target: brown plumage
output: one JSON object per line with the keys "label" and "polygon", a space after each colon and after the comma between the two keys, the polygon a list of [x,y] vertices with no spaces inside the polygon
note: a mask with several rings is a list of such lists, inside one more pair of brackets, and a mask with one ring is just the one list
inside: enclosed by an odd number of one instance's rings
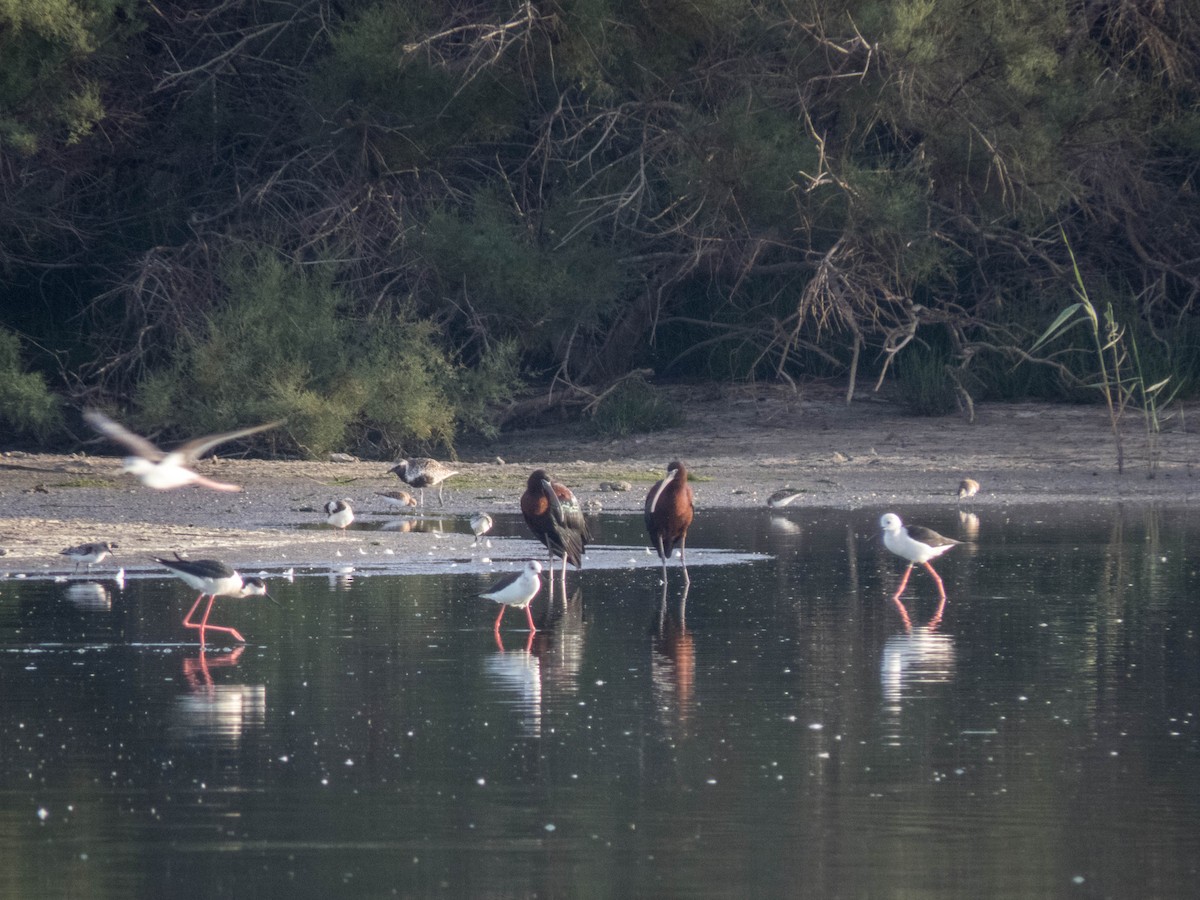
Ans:
{"label": "brown plumage", "polygon": [[545,470],[537,469],[529,476],[526,489],[520,500],[521,511],[531,531],[547,548],[551,557],[551,573],[554,558],[562,558],[564,579],[568,561],[578,568],[582,568],[582,557],[592,537],[578,500],[566,486],[552,480]]}
{"label": "brown plumage", "polygon": [[408,458],[400,461],[388,471],[406,484],[420,491],[420,504],[423,508],[423,492],[426,487],[437,487],[439,504],[444,505],[442,481],[460,473],[431,458]]}
{"label": "brown plumage", "polygon": [[685,466],[680,461],[672,461],[667,467],[666,476],[652,487],[646,498],[644,514],[646,528],[662,562],[664,581],[666,577],[666,564],[676,546],[680,548],[682,565],[686,582],[690,584],[690,577],[687,572],[685,544],[687,534],[694,517],[693,493]]}

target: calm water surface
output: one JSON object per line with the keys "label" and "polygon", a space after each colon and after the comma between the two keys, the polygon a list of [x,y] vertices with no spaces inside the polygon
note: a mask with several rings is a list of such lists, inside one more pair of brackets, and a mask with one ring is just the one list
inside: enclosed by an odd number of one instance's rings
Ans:
{"label": "calm water surface", "polygon": [[[447,560],[431,560],[416,574],[304,572],[270,581],[280,605],[220,600],[212,621],[235,625],[251,643],[198,650],[178,623],[194,596],[175,578],[132,572],[123,587],[103,578],[0,580],[0,897],[253,897],[450,896],[1194,897],[1200,848],[1200,602],[1200,516],[1188,509],[980,509],[976,523],[950,508],[896,511],[948,534],[978,539],[937,562],[949,595],[943,606],[927,573],[915,571],[900,604],[890,599],[904,565],[880,548],[876,511],[703,512],[692,532],[692,584],[686,598],[675,566],[664,594],[636,517],[603,516],[604,544],[548,607],[544,591],[533,610],[545,627],[530,641],[521,613],[508,613],[499,646],[491,630],[496,607],[473,596],[536,550],[515,518],[501,518],[491,549],[472,552],[469,534],[446,537]],[[446,520],[445,532],[467,532],[466,521]],[[404,534],[370,536],[399,546]]]}

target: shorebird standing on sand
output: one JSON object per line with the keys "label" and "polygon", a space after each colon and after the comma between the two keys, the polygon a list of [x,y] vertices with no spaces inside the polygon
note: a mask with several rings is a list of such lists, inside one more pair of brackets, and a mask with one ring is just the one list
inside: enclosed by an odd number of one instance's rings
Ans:
{"label": "shorebird standing on sand", "polygon": [[97,543],[87,543],[63,549],[60,554],[75,562],[75,572],[77,572],[80,565],[85,565],[90,573],[91,564],[97,564],[112,555],[113,550],[117,549],[118,544],[110,542],[99,542]]}
{"label": "shorebird standing on sand", "polygon": [[408,458],[400,461],[389,471],[409,486],[420,490],[420,504],[423,508],[423,488],[437,486],[439,505],[444,505],[442,490],[442,481],[460,473],[431,458]]}

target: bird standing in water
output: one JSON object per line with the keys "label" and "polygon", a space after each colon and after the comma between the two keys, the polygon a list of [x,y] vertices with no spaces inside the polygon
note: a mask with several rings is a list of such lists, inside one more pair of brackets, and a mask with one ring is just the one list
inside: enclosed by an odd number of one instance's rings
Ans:
{"label": "bird standing in water", "polygon": [[902,580],[894,596],[898,598],[903,592],[914,565],[920,563],[929,571],[937,584],[940,597],[946,598],[943,581],[928,561],[940,556],[962,542],[942,535],[930,529],[919,526],[904,526],[898,516],[889,512],[879,519],[886,548],[909,562]]}
{"label": "bird standing in water", "polygon": [[480,511],[471,516],[470,523],[472,531],[475,536],[475,544],[479,543],[482,536],[491,530],[494,523],[490,514]]}
{"label": "bird standing in water", "polygon": [[525,609],[531,634],[537,631],[533,621],[530,604],[541,588],[540,574],[543,568],[540,562],[531,559],[519,573],[514,573],[504,576],[479,596],[501,604],[500,612],[495,621],[494,630],[498,633],[503,615],[509,607]]}
{"label": "bird standing in water", "polygon": [[646,528],[662,562],[664,584],[667,576],[667,561],[673,553],[675,547],[679,546],[685,583],[690,584],[690,577],[687,570],[685,545],[687,532],[694,518],[694,506],[693,493],[685,466],[680,461],[672,461],[667,467],[665,477],[654,484],[645,500],[644,517]]}
{"label": "bird standing in water", "polygon": [[341,529],[346,529],[354,520],[354,515],[349,498],[328,501],[323,508],[326,514],[326,522],[332,526]]}
{"label": "bird standing in water", "polygon": [[550,574],[553,578],[553,561],[557,556],[563,560],[562,577],[564,584],[568,562],[578,568],[582,568],[582,557],[592,536],[578,500],[567,486],[553,480],[543,469],[537,469],[529,476],[526,489],[520,500],[521,511],[531,531],[548,550],[551,558]]}
{"label": "bird standing in water", "polygon": [[440,462],[431,458],[410,458],[399,461],[389,472],[396,475],[402,481],[409,486],[420,490],[420,504],[423,508],[423,488],[435,486],[438,488],[439,505],[444,505],[442,482],[459,473]]}
{"label": "bird standing in water", "polygon": [[[177,553],[175,559],[152,557],[155,561],[171,570],[175,575],[200,593],[195,602],[182,621],[185,627],[199,630],[201,646],[205,644],[207,630],[229,633],[236,641],[246,643],[244,638],[235,628],[208,624],[208,620],[217,596],[239,597],[264,596],[275,602],[267,592],[266,584],[261,578],[253,577],[244,578],[229,566],[219,561],[208,559],[193,560],[182,558]],[[192,621],[192,617],[205,595],[209,598],[202,620],[198,623]]]}
{"label": "bird standing in water", "polygon": [[160,490],[176,488],[189,484],[195,484],[215,490],[230,492],[242,491],[240,486],[208,479],[189,468],[205,453],[221,443],[277,427],[282,424],[282,420],[248,428],[207,436],[190,441],[169,452],[165,452],[146,439],[132,432],[97,410],[90,409],[83,412],[84,419],[99,432],[114,441],[125,445],[134,454],[124,459],[124,471],[134,474],[148,487]]}

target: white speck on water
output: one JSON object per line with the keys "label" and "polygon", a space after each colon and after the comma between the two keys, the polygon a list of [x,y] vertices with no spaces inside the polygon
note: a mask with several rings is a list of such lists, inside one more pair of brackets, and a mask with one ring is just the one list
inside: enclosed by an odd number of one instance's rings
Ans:
{"label": "white speck on water", "polygon": [[1080,885],[1084,883],[1086,879],[1081,875],[1075,875],[1072,879],[1072,883],[1076,885]]}
{"label": "white speck on water", "polygon": [[817,731],[823,730],[823,724],[818,722],[809,723],[808,727],[810,730]]}
{"label": "white speck on water", "polygon": [[344,763],[345,766],[350,767],[354,766],[354,762],[352,758],[347,758]]}
{"label": "white speck on water", "polygon": [[481,777],[476,779],[476,784],[479,786],[486,786],[486,779]]}
{"label": "white speck on water", "polygon": [[594,682],[596,686],[604,686],[606,682],[602,679],[598,679]]}
{"label": "white speck on water", "polygon": [[289,755],[282,755],[277,758],[280,763],[286,763],[290,761]]}
{"label": "white speck on water", "polygon": [[556,830],[556,826],[552,823],[548,823],[544,826],[544,830],[548,832],[553,832]]}
{"label": "white speck on water", "polygon": [[49,816],[49,812],[46,808],[42,807],[37,810],[37,817],[42,821],[46,821]]}
{"label": "white speck on water", "polygon": [[710,778],[706,780],[706,784],[711,785],[715,785],[718,783],[716,778]]}
{"label": "white speck on water", "polygon": [[786,718],[787,721],[793,723],[797,721],[798,717],[795,715],[788,715]]}

